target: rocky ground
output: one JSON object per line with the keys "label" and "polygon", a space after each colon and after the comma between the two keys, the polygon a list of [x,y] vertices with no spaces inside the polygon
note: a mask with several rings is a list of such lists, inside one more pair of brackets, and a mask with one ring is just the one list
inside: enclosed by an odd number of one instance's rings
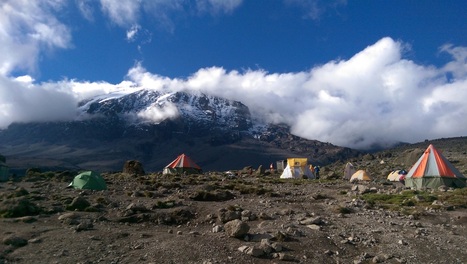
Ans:
{"label": "rocky ground", "polygon": [[32,172],[20,180],[0,183],[0,241],[0,263],[277,263],[284,262],[309,263],[467,263],[467,209],[467,192],[463,189],[451,190],[446,188],[422,191],[405,190],[401,184],[382,181],[353,184],[341,179],[334,172],[319,180],[281,180],[277,174],[250,175],[237,170],[231,174],[220,173],[186,176],[164,176],[157,174],[138,176],[120,173],[103,174],[109,190],[101,191],[78,190],[66,188],[74,174],[66,172]]}

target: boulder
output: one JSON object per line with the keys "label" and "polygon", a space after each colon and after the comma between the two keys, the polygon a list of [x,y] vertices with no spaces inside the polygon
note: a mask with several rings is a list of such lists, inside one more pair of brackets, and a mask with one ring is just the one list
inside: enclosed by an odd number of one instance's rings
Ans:
{"label": "boulder", "polygon": [[89,201],[82,197],[75,197],[72,202],[68,205],[66,209],[69,210],[75,210],[82,211],[84,210],[91,205]]}
{"label": "boulder", "polygon": [[250,229],[250,226],[246,223],[240,220],[236,219],[226,223],[224,226],[225,231],[228,236],[238,238],[242,238],[247,234]]}
{"label": "boulder", "polygon": [[219,209],[218,214],[219,215],[217,215],[220,222],[224,223],[237,219],[241,219],[241,213],[242,212],[229,210],[222,208],[223,209]]}
{"label": "boulder", "polygon": [[145,175],[145,171],[144,171],[142,163],[136,160],[129,160],[125,162],[123,169],[123,173],[127,173],[132,175],[141,176]]}
{"label": "boulder", "polygon": [[2,242],[6,245],[10,245],[16,247],[21,247],[27,245],[28,243],[27,239],[20,237],[12,235],[5,237]]}

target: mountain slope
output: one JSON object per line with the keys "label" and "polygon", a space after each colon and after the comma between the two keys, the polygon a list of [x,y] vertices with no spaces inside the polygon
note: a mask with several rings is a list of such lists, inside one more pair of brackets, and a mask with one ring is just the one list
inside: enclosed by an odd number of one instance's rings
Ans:
{"label": "mountain slope", "polygon": [[139,90],[135,92],[100,96],[80,103],[78,107],[79,114],[76,120],[63,122],[12,124],[6,130],[0,131],[0,152],[8,157],[10,166],[22,169],[35,166],[53,169],[91,169],[104,171],[121,170],[125,160],[132,159],[140,160],[147,171],[159,171],[182,152],[188,154],[205,170],[222,170],[237,169],[246,166],[267,166],[271,163],[292,156],[308,157],[312,163],[324,164],[358,155],[357,151],[313,140],[308,140],[289,134],[289,127],[266,124],[252,118],[248,108],[242,103],[202,94],[190,94],[183,92],[165,93],[149,90]]}

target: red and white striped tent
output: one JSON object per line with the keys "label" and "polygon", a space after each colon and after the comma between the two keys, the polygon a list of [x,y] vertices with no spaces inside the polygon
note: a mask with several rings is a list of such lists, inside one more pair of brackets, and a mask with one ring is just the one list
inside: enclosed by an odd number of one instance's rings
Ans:
{"label": "red and white striped tent", "polygon": [[201,167],[196,164],[190,157],[184,154],[181,154],[173,161],[164,168],[163,173],[164,174],[198,174],[202,172],[202,171]]}
{"label": "red and white striped tent", "polygon": [[405,183],[407,187],[412,187],[417,189],[424,188],[437,188],[443,185],[450,187],[466,187],[466,177],[457,169],[431,144],[428,147],[419,159],[408,172]]}

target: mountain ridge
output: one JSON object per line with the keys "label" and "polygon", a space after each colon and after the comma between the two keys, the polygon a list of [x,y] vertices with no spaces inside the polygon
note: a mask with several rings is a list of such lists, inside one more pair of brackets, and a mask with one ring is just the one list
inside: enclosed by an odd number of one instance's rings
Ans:
{"label": "mountain ridge", "polygon": [[148,171],[158,171],[180,154],[185,153],[189,155],[206,170],[222,170],[237,169],[246,166],[267,166],[271,163],[293,156],[307,157],[314,164],[323,164],[359,155],[359,151],[313,140],[307,140],[291,134],[287,125],[267,124],[252,117],[247,106],[239,102],[200,93],[194,94],[183,92],[164,93],[145,89],[138,91],[100,96],[81,102],[78,106],[79,115],[76,120],[66,121],[23,123],[15,123],[0,132],[0,153],[8,156],[13,165],[22,169],[33,166],[47,167],[53,169],[89,169],[111,171],[120,170],[126,160],[135,159],[140,160]]}

